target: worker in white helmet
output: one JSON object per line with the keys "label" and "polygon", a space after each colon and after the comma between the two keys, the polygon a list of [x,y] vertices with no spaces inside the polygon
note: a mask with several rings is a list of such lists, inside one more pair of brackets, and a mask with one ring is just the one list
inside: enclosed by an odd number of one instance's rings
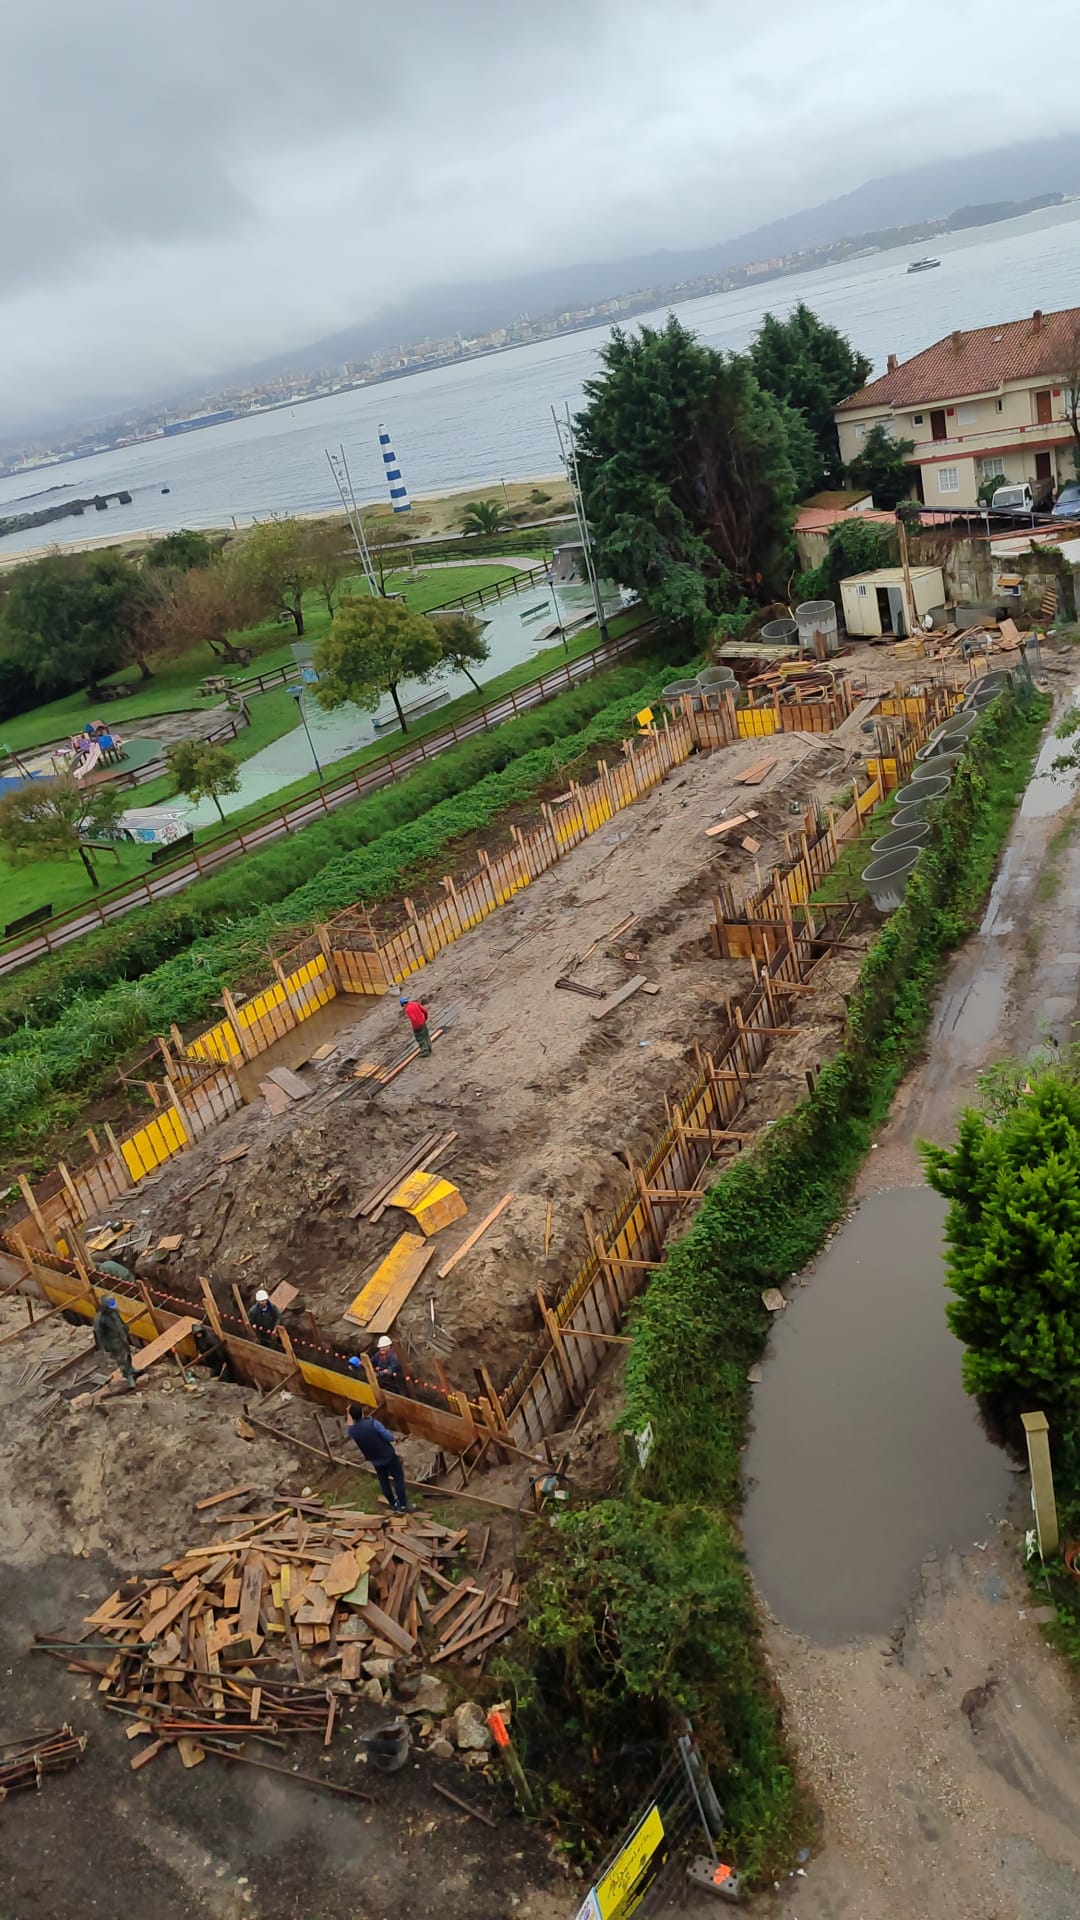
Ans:
{"label": "worker in white helmet", "polygon": [[277,1332],[281,1317],[280,1311],[271,1300],[266,1288],[259,1288],[255,1294],[254,1303],[248,1311],[248,1318],[259,1342],[265,1346],[273,1346],[280,1345]]}
{"label": "worker in white helmet", "polygon": [[407,1390],[404,1368],[389,1336],[383,1334],[378,1340],[372,1358],[374,1369],[379,1385],[385,1393],[405,1394]]}

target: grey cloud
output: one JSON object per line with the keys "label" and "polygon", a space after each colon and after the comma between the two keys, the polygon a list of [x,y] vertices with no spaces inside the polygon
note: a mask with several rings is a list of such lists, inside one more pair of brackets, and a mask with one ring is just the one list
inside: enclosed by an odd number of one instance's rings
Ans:
{"label": "grey cloud", "polygon": [[[775,0],[753,9],[733,0],[451,0],[191,0],[32,0],[8,3],[3,31],[0,163],[0,409],[77,408],[92,394],[163,394],[347,325],[426,288],[718,240],[892,170],[1017,137],[1013,74],[1000,49],[1017,24],[1013,0],[991,0],[951,14],[933,0],[911,0],[900,12],[880,0]],[[1066,0],[1044,0],[1041,43],[1069,43]],[[1078,121],[1068,99],[1045,105],[1046,132]],[[948,112],[934,116],[927,88],[948,93]]]}

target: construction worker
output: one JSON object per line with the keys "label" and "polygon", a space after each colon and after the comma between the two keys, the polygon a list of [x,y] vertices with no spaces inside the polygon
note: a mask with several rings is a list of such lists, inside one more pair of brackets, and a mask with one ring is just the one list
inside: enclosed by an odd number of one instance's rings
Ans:
{"label": "construction worker", "polygon": [[222,1339],[208,1327],[200,1324],[195,1326],[192,1331],[192,1336],[199,1362],[215,1377],[221,1379],[229,1377],[229,1365],[228,1358]]}
{"label": "construction worker", "polygon": [[280,1311],[271,1300],[266,1288],[259,1288],[256,1292],[253,1306],[248,1311],[249,1322],[260,1344],[268,1347],[281,1345],[276,1333],[282,1316]]}
{"label": "construction worker", "polygon": [[409,1511],[403,1466],[395,1446],[392,1433],[377,1420],[367,1414],[360,1405],[350,1402],[345,1431],[374,1469],[382,1494],[393,1512]]}
{"label": "construction worker", "polygon": [[404,1368],[389,1336],[381,1335],[377,1342],[373,1358],[374,1369],[379,1386],[384,1392],[402,1394],[407,1392]]}
{"label": "construction worker", "polygon": [[413,1030],[421,1055],[429,1057],[432,1051],[431,1040],[428,1030],[428,1011],[418,1000],[401,997],[399,1002]]}
{"label": "construction worker", "polygon": [[96,1346],[121,1372],[129,1387],[134,1389],[137,1384],[132,1360],[131,1339],[129,1330],[119,1311],[116,1299],[110,1295],[102,1301],[93,1321],[93,1335]]}

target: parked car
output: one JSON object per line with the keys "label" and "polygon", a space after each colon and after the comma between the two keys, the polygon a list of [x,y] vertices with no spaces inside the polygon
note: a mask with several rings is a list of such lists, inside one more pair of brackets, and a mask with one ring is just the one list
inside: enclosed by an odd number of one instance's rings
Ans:
{"label": "parked car", "polygon": [[1006,485],[996,489],[991,500],[991,512],[1027,517],[1035,511],[1035,501],[1030,484],[1026,482],[1018,485]]}
{"label": "parked car", "polygon": [[1052,510],[1052,517],[1071,520],[1080,518],[1080,484],[1070,484],[1063,487]]}

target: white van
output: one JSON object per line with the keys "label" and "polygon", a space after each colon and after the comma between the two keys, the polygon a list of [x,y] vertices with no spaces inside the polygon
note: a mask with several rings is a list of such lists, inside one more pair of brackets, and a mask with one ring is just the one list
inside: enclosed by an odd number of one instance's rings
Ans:
{"label": "white van", "polygon": [[1027,516],[1035,511],[1035,503],[1031,487],[1027,482],[1017,485],[1007,485],[997,488],[992,496],[991,511],[995,513],[1004,513]]}

